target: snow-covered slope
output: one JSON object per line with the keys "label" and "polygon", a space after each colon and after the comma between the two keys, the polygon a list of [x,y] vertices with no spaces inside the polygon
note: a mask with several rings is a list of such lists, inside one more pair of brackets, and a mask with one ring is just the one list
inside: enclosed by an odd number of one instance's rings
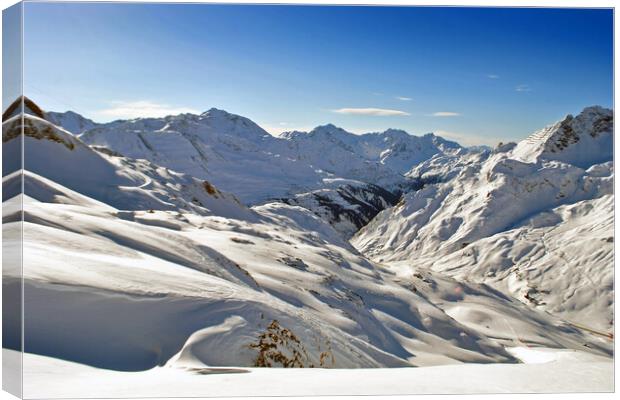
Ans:
{"label": "snow-covered slope", "polygon": [[485,282],[533,306],[562,316],[580,324],[607,331],[613,325],[613,225],[610,217],[613,213],[613,168],[612,157],[613,121],[609,110],[593,107],[533,135],[519,144],[502,145],[491,154],[479,153],[457,158],[434,158],[410,171],[410,176],[425,178],[427,183],[421,190],[408,193],[398,205],[381,213],[353,238],[353,243],[360,251],[378,261],[394,262],[398,265],[411,264],[476,282]]}
{"label": "snow-covered slope", "polygon": [[426,160],[418,164],[405,174],[408,178],[414,182],[415,190],[419,190],[426,185],[436,183],[449,181],[459,174],[463,169],[471,166],[475,167],[482,163],[491,155],[492,151],[485,149],[478,150],[474,149],[466,152],[461,151],[450,154],[437,154]]}
{"label": "snow-covered slope", "polygon": [[247,119],[214,108],[200,115],[185,114],[177,116],[120,121],[102,125],[81,135],[80,139],[91,145],[103,146],[127,157],[138,159],[146,159],[156,164],[202,179],[207,179],[224,190],[235,194],[245,203],[255,203],[286,195],[292,191],[306,190],[318,187],[324,175],[307,165],[275,151],[273,142],[278,140]]}
{"label": "snow-covered slope", "polygon": [[[29,311],[25,324],[26,351],[110,369],[141,370],[164,364],[185,369],[209,366],[261,366],[388,367],[469,362],[515,362],[503,348],[531,343],[552,347],[580,349],[609,355],[609,345],[548,315],[538,313],[485,287],[430,274],[402,278],[362,257],[327,224],[303,208],[274,203],[254,208],[258,219],[229,218],[168,211],[134,211],[130,213],[88,200],[56,183],[53,196],[25,197],[24,260],[25,304]],[[28,172],[31,193],[50,192],[51,182]],[[5,273],[4,291],[20,290],[19,270]],[[8,229],[18,229],[16,210],[6,209],[3,217]],[[273,335],[283,340],[274,351],[270,346]],[[497,312],[503,316],[502,322],[492,320]]]}
{"label": "snow-covered slope", "polygon": [[[584,367],[607,373],[614,345],[603,321],[611,308],[612,275],[606,266],[613,256],[611,222],[603,217],[613,209],[613,164],[606,160],[584,168],[540,156],[532,165],[514,158],[514,144],[493,151],[467,151],[428,135],[438,150],[413,169],[397,156],[373,159],[368,137],[362,141],[337,131],[342,144],[355,148],[361,162],[378,166],[372,173],[401,167],[408,184],[420,189],[404,196],[401,204],[380,213],[350,244],[346,236],[396,199],[387,191],[366,182],[341,178],[294,157],[295,138],[271,138],[250,121],[215,109],[204,114],[118,122],[95,128],[77,136],[37,115],[11,115],[3,123],[4,151],[19,151],[19,135],[23,128],[26,159],[22,196],[19,171],[3,177],[3,251],[10,255],[24,253],[24,266],[10,265],[3,269],[3,291],[9,295],[24,291],[24,340],[30,371],[39,374],[29,382],[48,383],[57,368],[116,378],[161,376],[173,394],[192,393],[195,375],[210,374],[219,367],[245,367],[260,380],[253,367],[393,368],[468,363],[518,363],[542,347],[556,354],[577,354]],[[205,177],[229,177],[247,198],[265,198],[292,191],[298,195],[247,207]],[[3,344],[16,350],[22,338],[8,331]],[[158,164],[156,160],[204,175],[198,176]],[[425,241],[406,240],[412,226]],[[307,180],[305,185],[289,186],[296,176]],[[603,129],[596,135],[603,140],[610,133]],[[335,163],[335,172],[351,167]],[[94,140],[98,146],[88,146],[82,139]],[[514,214],[527,204],[527,214]],[[512,211],[510,219],[497,210]],[[526,375],[520,368],[509,371]]]}
{"label": "snow-covered slope", "polygon": [[[142,159],[203,179],[207,179],[224,190],[236,194],[245,204],[256,204],[272,199],[323,188],[323,179],[328,178],[352,179],[376,185],[392,191],[408,188],[408,180],[402,174],[418,163],[434,155],[463,151],[459,145],[431,134],[420,137],[410,135],[403,131],[394,130],[357,136],[332,125],[319,126],[310,132],[288,132],[279,137],[273,137],[249,119],[217,109],[212,109],[200,115],[185,114],[160,118],[148,118],[100,124],[80,135],[81,140],[90,145],[102,146],[128,157]],[[57,119],[67,127],[86,123],[73,121],[64,113],[65,120]]]}
{"label": "snow-covered slope", "polygon": [[[329,233],[329,227],[303,209],[280,205],[264,206],[258,211],[264,218],[258,223],[217,217],[211,218],[165,211],[125,213],[119,210],[89,205],[45,203],[27,197],[25,202],[24,249],[25,302],[29,312],[25,327],[26,351],[80,362],[105,368],[125,370],[147,369],[168,362],[180,365],[258,365],[262,351],[262,334],[293,335],[280,349],[297,366],[371,367],[408,365],[416,352],[402,345],[427,347],[430,353],[461,361],[510,361],[511,357],[498,345],[454,321],[446,314],[409,290],[385,281],[374,267]],[[391,321],[402,321],[416,340],[405,339],[383,326],[382,320],[388,316]],[[5,290],[18,289],[20,281],[9,273],[5,278]],[[265,351],[265,365],[280,365],[277,352]],[[65,188],[62,197],[66,199],[78,196]],[[8,223],[19,216],[8,214],[3,217]],[[444,343],[435,350],[430,343]],[[428,332],[436,324],[436,333]],[[301,352],[298,360],[293,351]]]}
{"label": "snow-covered slope", "polygon": [[79,135],[98,126],[99,124],[72,111],[68,111],[64,112],[46,112],[46,119],[56,125],[75,135]]}
{"label": "snow-covered slope", "polygon": [[394,190],[407,183],[399,177],[404,173],[417,164],[437,154],[452,153],[462,149],[459,145],[432,134],[428,134],[421,137],[411,135],[404,131],[392,129],[379,133],[371,133],[360,135],[355,135],[333,125],[329,124],[324,126],[320,126],[309,132],[285,132],[280,136],[289,142],[289,146],[294,152],[296,158],[305,160],[313,165],[340,177],[355,179],[374,184]]}
{"label": "snow-covered slope", "polygon": [[[6,268],[3,283],[6,293],[20,289],[24,284],[26,352],[117,370],[144,370],[160,365],[183,369],[210,366],[403,367],[469,362],[484,363],[518,361],[505,348],[531,343],[548,347],[578,349],[606,356],[612,351],[609,342],[535,310],[484,285],[457,281],[449,276],[422,271],[404,276],[365,258],[326,222],[305,208],[277,202],[246,208],[211,184],[157,165],[86,146],[79,138],[37,116],[23,118],[26,156],[23,236],[25,257],[23,270]],[[15,117],[3,123],[5,149],[16,145],[23,119]],[[7,232],[20,230],[20,208],[8,206],[3,208],[3,220]],[[20,183],[17,173],[4,177],[3,184],[9,194]],[[19,240],[7,240],[7,251],[20,251]],[[15,348],[20,338],[7,336],[7,347]],[[359,186],[352,185],[338,194],[343,197]],[[337,188],[343,181],[322,182]],[[502,323],[494,318],[501,313]]]}
{"label": "snow-covered slope", "polygon": [[392,190],[398,188],[399,184],[405,183],[403,177],[396,171],[381,162],[377,154],[371,154],[363,149],[361,137],[348,132],[333,125],[329,124],[324,126],[320,126],[309,132],[286,132],[281,135],[287,147],[286,151],[294,158],[310,165],[335,177],[353,179],[375,184]]}
{"label": "snow-covered slope", "polygon": [[475,242],[467,247],[444,258],[441,263],[435,263],[433,268],[455,278],[486,283],[513,296],[536,308],[558,315],[576,325],[596,330],[604,334],[613,332],[614,321],[613,220],[614,207],[612,194],[600,198],[564,205],[536,215],[512,229]]}
{"label": "snow-covered slope", "polygon": [[515,159],[527,162],[535,162],[539,159],[556,160],[577,166],[585,169],[594,164],[610,161],[613,156],[613,111],[597,106],[585,108],[577,117],[569,115],[564,119],[533,134],[525,140],[519,143],[512,153]]}
{"label": "snow-covered slope", "polygon": [[[16,116],[3,122],[3,152],[21,152],[19,139],[23,128],[24,136],[23,149],[26,170],[79,193],[122,210],[188,210],[200,214],[204,214],[216,212],[220,215],[248,215],[252,212],[246,208],[232,195],[219,191],[211,183],[155,165],[145,160],[136,160],[97,151],[83,143],[79,138],[41,118],[25,113],[23,118]],[[34,196],[28,190],[32,187],[25,185],[26,194]]]}
{"label": "snow-covered slope", "polygon": [[[203,397],[207,394],[214,397],[293,396],[379,396],[411,394],[441,394],[556,393],[574,393],[614,392],[614,363],[609,359],[575,351],[538,349],[523,347],[514,352],[524,357],[524,364],[477,364],[440,366],[427,368],[353,369],[329,370],[317,368],[300,370],[278,370],[262,368],[196,368],[180,369],[164,367],[138,373],[108,371],[61,360],[30,354],[24,354],[24,398],[88,398],[99,396],[108,398],[127,397]],[[18,362],[22,356],[19,352],[3,350],[3,358]]]}

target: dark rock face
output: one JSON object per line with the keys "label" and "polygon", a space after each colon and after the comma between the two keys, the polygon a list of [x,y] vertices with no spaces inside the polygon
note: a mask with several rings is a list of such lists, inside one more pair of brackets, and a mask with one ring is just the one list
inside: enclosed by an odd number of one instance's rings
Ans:
{"label": "dark rock face", "polygon": [[589,136],[594,139],[604,136],[613,136],[613,111],[596,106],[587,108],[576,117],[569,115],[557,125],[555,132],[549,136],[545,145],[547,151],[554,153],[560,152],[585,139]]}
{"label": "dark rock face", "polygon": [[288,204],[300,206],[308,209],[329,223],[347,239],[364,226],[380,212],[385,209],[392,206],[398,202],[399,196],[376,185],[370,184],[364,184],[356,185],[346,184],[333,189],[325,189],[301,194],[280,200]]}
{"label": "dark rock face", "polygon": [[[560,129],[561,133],[554,144],[556,148],[560,151],[566,148],[570,145],[576,143],[580,140],[579,135],[575,132],[570,123],[574,119],[572,115],[568,115],[565,120],[561,121]],[[555,149],[550,150],[555,152]]]}
{"label": "dark rock face", "polygon": [[592,131],[590,132],[590,136],[594,137],[598,137],[601,133],[608,132],[613,132],[613,113],[608,115],[604,115],[602,116],[594,122]]}

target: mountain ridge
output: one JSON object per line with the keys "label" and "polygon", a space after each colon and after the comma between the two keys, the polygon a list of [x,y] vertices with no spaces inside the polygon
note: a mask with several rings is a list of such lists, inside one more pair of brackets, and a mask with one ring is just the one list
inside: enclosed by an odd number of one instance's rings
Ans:
{"label": "mountain ridge", "polygon": [[[235,193],[247,204],[256,204],[273,198],[289,196],[320,188],[324,179],[338,178],[351,179],[378,185],[390,191],[397,192],[407,189],[408,179],[402,175],[416,163],[438,153],[458,151],[466,151],[457,144],[433,135],[418,137],[399,130],[387,130],[382,133],[356,135],[332,124],[322,125],[307,133],[291,132],[275,137],[247,118],[218,109],[212,108],[198,115],[188,114],[158,118],[143,118],[100,124],[79,134],[82,140],[91,145],[106,147],[115,152],[134,158],[144,158],[161,165],[204,179],[208,179],[227,191]],[[270,170],[272,190],[249,189],[247,183],[266,179],[258,174],[259,170]],[[211,174],[210,169],[217,170],[220,174]],[[65,122],[55,115],[60,124]],[[243,186],[234,182],[243,182]]]}
{"label": "mountain ridge", "polygon": [[[409,173],[427,183],[422,189],[406,193],[397,206],[382,211],[353,237],[352,242],[358,250],[377,261],[397,265],[414,262],[421,267],[490,285],[533,306],[599,329],[610,329],[613,319],[609,286],[614,246],[604,240],[611,232],[609,222],[604,215],[613,213],[613,146],[613,116],[611,110],[592,106],[575,117],[570,116],[541,130],[519,143],[499,146],[493,151],[464,157],[438,156],[417,166]],[[595,224],[580,217],[599,207],[605,207],[602,212],[596,213]],[[567,292],[563,301],[559,301],[554,293],[561,285]],[[583,290],[591,286],[609,289],[600,291]],[[556,239],[549,245],[543,238],[548,236]],[[564,307],[563,303],[571,303],[572,308]],[[583,248],[573,242],[583,242]],[[565,249],[556,243],[565,243]]]}
{"label": "mountain ridge", "polygon": [[[459,150],[436,153],[407,172],[415,187],[398,200],[378,186],[321,172],[311,163],[296,171],[285,170],[299,160],[279,161],[297,153],[259,147],[271,140],[246,122],[249,132],[218,133],[219,109],[204,116],[187,116],[124,122],[75,135],[35,115],[15,115],[3,122],[3,149],[17,152],[22,131],[27,169],[3,177],[6,194],[3,216],[9,249],[26,248],[23,270],[12,264],[5,273],[5,291],[26,289],[30,321],[24,331],[30,352],[107,369],[134,371],[158,367],[183,369],[222,366],[284,366],[336,368],[425,366],[460,363],[518,363],[514,347],[537,346],[587,352],[607,358],[613,354],[613,342],[604,334],[612,325],[613,269],[610,270],[614,234],[608,215],[613,208],[613,163],[609,161],[584,169],[556,160],[542,159],[530,164],[513,158],[515,146],[475,152]],[[280,174],[270,175],[274,168],[318,181],[299,186],[292,196],[245,207],[216,183],[127,153],[149,155],[155,160],[176,161],[180,166],[207,166],[209,174],[278,194]],[[507,220],[505,214],[537,200],[545,210]],[[111,138],[116,150],[84,142],[93,131],[95,138]],[[10,336],[6,342],[16,349],[22,338]],[[206,164],[181,164],[188,155]],[[240,119],[226,122],[236,130],[245,124]],[[350,241],[346,235],[369,221]],[[394,243],[390,250],[367,244]],[[564,180],[552,185],[544,180],[559,176]],[[335,147],[332,157],[351,153]],[[335,162],[334,170],[354,172]],[[604,128],[597,140],[613,133]],[[457,233],[462,225],[469,236]]]}

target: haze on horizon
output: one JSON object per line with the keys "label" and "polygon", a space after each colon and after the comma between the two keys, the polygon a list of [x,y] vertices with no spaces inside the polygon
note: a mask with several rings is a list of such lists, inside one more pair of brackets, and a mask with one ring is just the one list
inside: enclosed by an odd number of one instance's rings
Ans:
{"label": "haze on horizon", "polygon": [[272,134],[292,130],[307,130],[330,122],[356,134],[395,128],[417,135],[433,132],[466,145],[483,144],[493,145],[500,141],[519,140],[533,131],[590,105],[613,106],[612,9],[537,9],[304,6],[86,3],[26,3],[24,19],[24,93],[45,109],[53,111],[72,110],[98,122],[149,116],[158,117],[186,112],[199,113],[214,107],[250,118]]}

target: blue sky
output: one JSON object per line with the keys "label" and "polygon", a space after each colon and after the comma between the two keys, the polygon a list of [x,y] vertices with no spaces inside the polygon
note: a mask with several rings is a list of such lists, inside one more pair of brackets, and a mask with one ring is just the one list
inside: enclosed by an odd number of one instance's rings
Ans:
{"label": "blue sky", "polygon": [[254,6],[163,4],[111,4],[29,3],[25,4],[24,93],[47,110],[73,110],[97,121],[152,115],[201,112],[215,106],[250,118],[271,132],[298,129],[306,130],[330,122],[356,133],[400,127],[415,135],[433,131],[466,144],[516,140],[587,105],[613,106],[612,10],[540,9],[336,7],[332,6]]}

